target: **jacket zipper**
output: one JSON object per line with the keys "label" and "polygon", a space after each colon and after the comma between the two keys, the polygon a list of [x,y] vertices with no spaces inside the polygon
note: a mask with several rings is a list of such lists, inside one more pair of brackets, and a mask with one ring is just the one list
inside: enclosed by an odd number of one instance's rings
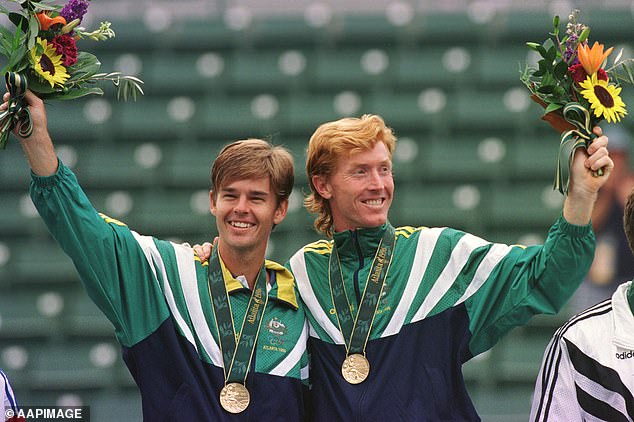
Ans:
{"label": "jacket zipper", "polygon": [[352,231],[351,234],[354,245],[357,253],[358,259],[358,266],[353,275],[353,281],[355,293],[357,301],[357,309],[361,300],[361,296],[359,280],[359,273],[362,268],[364,264],[364,260],[360,245],[359,246],[358,237],[356,231]]}

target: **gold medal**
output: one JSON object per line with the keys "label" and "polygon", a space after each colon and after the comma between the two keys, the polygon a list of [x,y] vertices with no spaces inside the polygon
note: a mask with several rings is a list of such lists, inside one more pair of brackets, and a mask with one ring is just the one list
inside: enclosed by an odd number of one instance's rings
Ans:
{"label": "gold medal", "polygon": [[352,354],[347,356],[342,365],[342,374],[345,380],[351,384],[358,384],[364,381],[369,376],[370,365],[368,360],[362,354]]}
{"label": "gold medal", "polygon": [[250,395],[246,387],[242,384],[234,382],[225,385],[222,389],[219,396],[222,407],[227,411],[235,414],[243,412],[248,406],[250,402]]}

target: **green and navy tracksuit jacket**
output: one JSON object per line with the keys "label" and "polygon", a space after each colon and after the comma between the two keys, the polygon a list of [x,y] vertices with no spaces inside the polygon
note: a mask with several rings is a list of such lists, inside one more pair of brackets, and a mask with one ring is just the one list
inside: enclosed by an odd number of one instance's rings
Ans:
{"label": "green and navy tracksuit jacket", "polygon": [[328,281],[328,263],[335,241],[339,252],[345,290],[355,316],[373,259],[386,226],[336,233],[331,241],[318,241],[305,246],[290,259],[289,265],[295,277],[310,323],[311,375],[311,393],[314,419],[320,421],[448,421],[479,420],[464,384],[460,366],[474,356],[490,348],[512,328],[524,324],[535,314],[557,312],[577,288],[593,259],[595,240],[590,226],[574,226],[560,217],[552,227],[544,245],[527,247],[490,243],[475,236],[449,228],[396,227],[396,240],[391,263],[366,349],[371,370],[368,379],[357,385],[348,384],[341,375],[341,366],[345,356],[344,341],[339,329]]}
{"label": "green and navy tracksuit jacket", "polygon": [[[220,408],[219,393],[224,384],[223,364],[207,278],[208,264],[203,265],[190,248],[135,233],[118,221],[97,213],[81,189],[73,173],[60,162],[58,171],[50,177],[32,176],[31,197],[52,234],[75,264],[87,293],[114,325],[116,337],[122,346],[124,359],[141,392],[144,419],[148,421],[205,421],[300,420],[304,418],[304,397],[308,375],[308,360],[306,349],[308,326],[303,309],[299,305],[292,275],[281,265],[266,260],[266,267],[271,277],[269,298],[246,383],[252,401],[242,414],[232,415]],[[223,267],[234,319],[239,327],[243,319],[251,293]]]}

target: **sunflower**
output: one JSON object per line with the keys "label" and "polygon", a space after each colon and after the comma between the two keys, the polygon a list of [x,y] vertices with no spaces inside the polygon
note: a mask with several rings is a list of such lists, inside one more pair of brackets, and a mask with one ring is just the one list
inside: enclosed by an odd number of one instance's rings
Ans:
{"label": "sunflower", "polygon": [[57,53],[55,46],[53,44],[49,44],[46,40],[38,37],[35,45],[30,51],[30,60],[33,66],[35,73],[50,83],[51,87],[53,87],[57,84],[62,86],[70,76],[66,71],[66,69],[62,64],[62,55]]}
{"label": "sunflower", "polygon": [[621,87],[610,85],[607,81],[599,79],[596,73],[588,77],[584,82],[579,85],[584,89],[580,92],[589,102],[594,111],[594,115],[598,118],[604,118],[609,122],[619,122],[620,118],[627,114],[624,103],[620,97]]}

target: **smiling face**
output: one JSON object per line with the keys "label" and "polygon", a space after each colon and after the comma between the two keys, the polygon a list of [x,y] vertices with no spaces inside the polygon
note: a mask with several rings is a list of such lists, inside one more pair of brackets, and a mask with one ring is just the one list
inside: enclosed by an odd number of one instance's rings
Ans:
{"label": "smiling face", "polygon": [[341,155],[337,158],[334,171],[330,176],[316,175],[312,179],[316,189],[322,197],[328,201],[333,219],[335,231],[341,231],[380,226],[387,221],[388,212],[392,202],[394,190],[391,159],[386,145],[382,142],[377,142],[372,148],[368,150]]}
{"label": "smiling face", "polygon": [[264,254],[269,236],[275,224],[279,224],[285,217],[288,204],[288,200],[281,200],[279,205],[268,178],[249,178],[225,183],[215,192],[210,192],[211,212],[216,218],[216,223],[219,234],[219,247],[221,251],[229,249],[233,252],[242,254],[256,252]]}

